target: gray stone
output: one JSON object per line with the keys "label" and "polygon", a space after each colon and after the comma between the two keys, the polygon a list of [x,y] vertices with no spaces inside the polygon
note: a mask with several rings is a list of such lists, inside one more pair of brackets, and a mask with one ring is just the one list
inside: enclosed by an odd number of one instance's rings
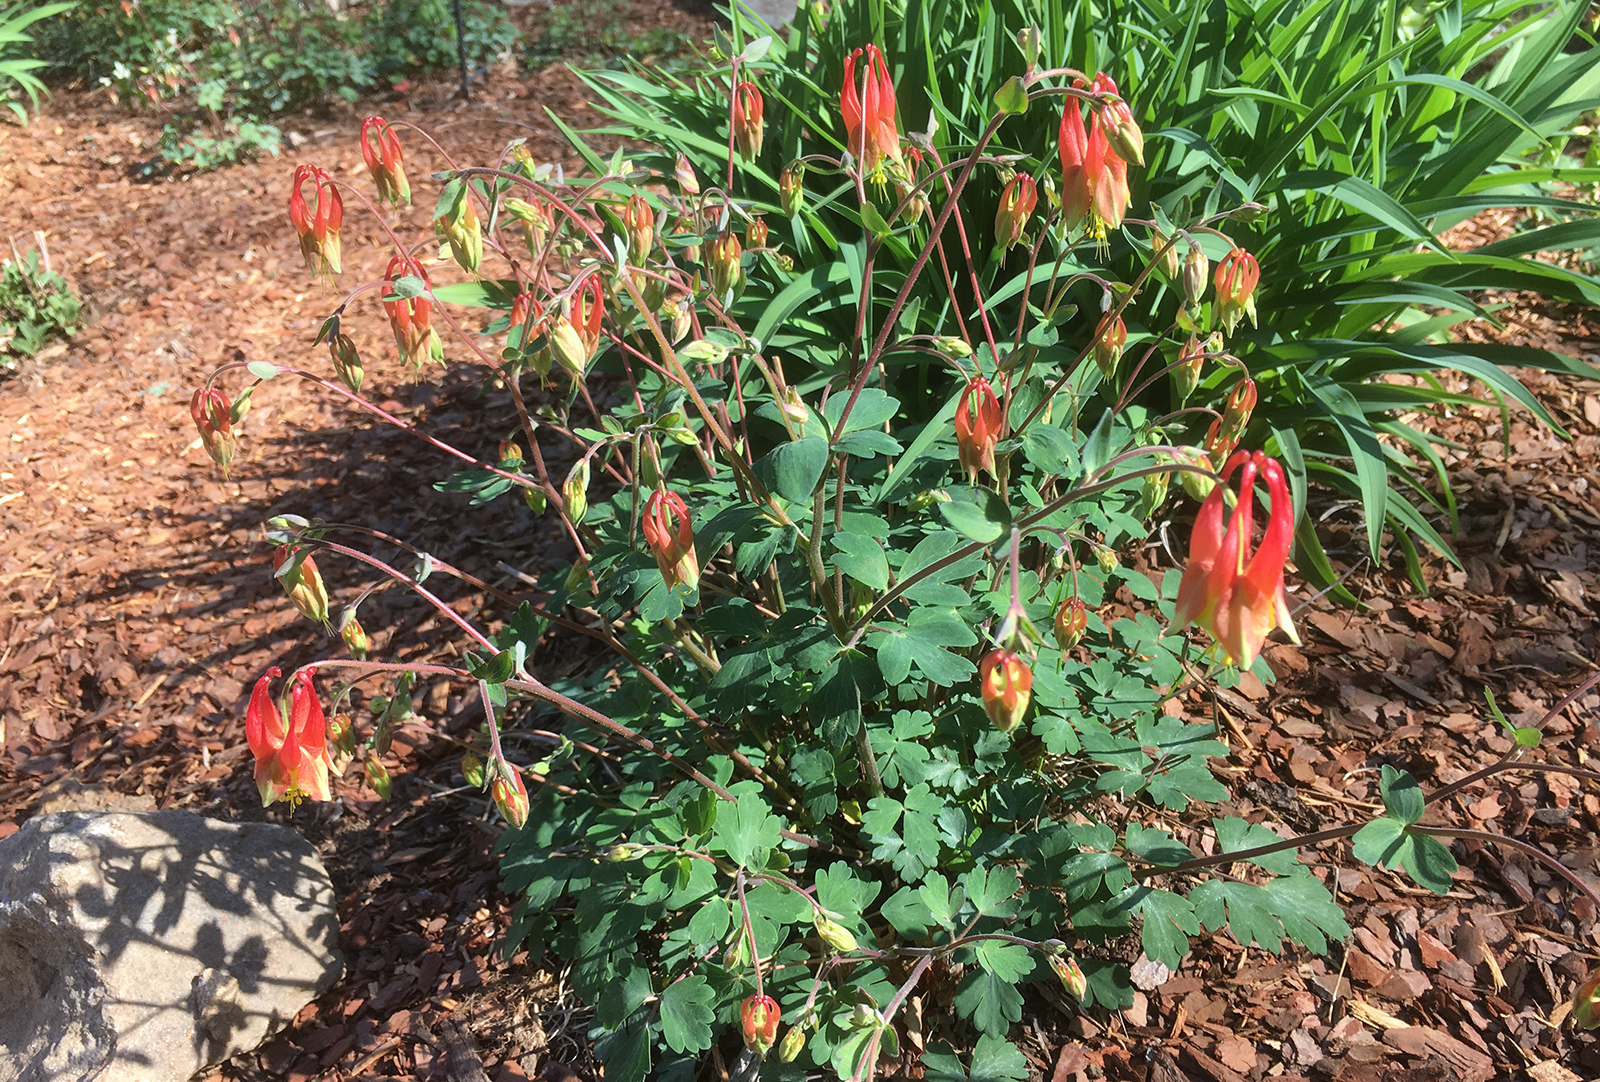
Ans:
{"label": "gray stone", "polygon": [[311,846],[295,832],[279,825],[225,823],[182,811],[132,813],[79,811],[37,816],[0,844],[0,1082],[182,1082],[197,1071],[259,1044],[335,981],[342,971],[332,884]]}

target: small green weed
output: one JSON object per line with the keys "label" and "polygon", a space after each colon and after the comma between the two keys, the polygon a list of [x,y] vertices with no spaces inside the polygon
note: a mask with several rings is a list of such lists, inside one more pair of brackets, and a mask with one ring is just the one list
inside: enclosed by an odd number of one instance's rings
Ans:
{"label": "small green weed", "polygon": [[36,354],[51,337],[70,338],[80,325],[80,306],[63,276],[43,268],[38,251],[31,251],[19,259],[0,262],[0,379],[15,374],[20,358]]}

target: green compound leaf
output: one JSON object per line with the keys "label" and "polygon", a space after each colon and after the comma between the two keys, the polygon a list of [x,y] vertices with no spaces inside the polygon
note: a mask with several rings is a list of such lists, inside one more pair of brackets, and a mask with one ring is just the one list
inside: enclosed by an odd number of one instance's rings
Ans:
{"label": "green compound leaf", "polygon": [[721,809],[713,833],[713,848],[721,850],[734,862],[750,870],[759,871],[766,869],[769,852],[780,843],[782,822],[770,812],[758,793],[745,789],[732,807]]}
{"label": "green compound leaf", "polygon": [[958,1015],[969,1019],[983,1033],[1004,1037],[1011,1024],[1021,1020],[1023,997],[1015,984],[987,970],[979,969],[969,974],[958,989],[954,1001]]}
{"label": "green compound leaf", "polygon": [[882,545],[874,538],[852,533],[837,533],[831,539],[838,551],[833,558],[833,563],[842,573],[880,593],[887,588],[889,580],[889,566]]}
{"label": "green compound leaf", "polygon": [[924,783],[906,792],[904,803],[891,797],[872,798],[862,820],[863,829],[874,844],[873,858],[890,860],[897,872],[909,883],[919,882],[938,861],[940,837],[936,819],[945,805],[943,798],[935,795]]}
{"label": "green compound leaf", "polygon": [[1019,1048],[1009,1040],[985,1032],[976,1042],[971,1061],[970,1082],[1020,1082],[1028,1076],[1027,1061]]}
{"label": "green compound leaf", "polygon": [[973,869],[963,878],[967,899],[980,914],[987,916],[1008,917],[1015,914],[1015,905],[1011,898],[1018,890],[1019,882],[1016,872],[1007,866],[986,870],[979,868]]}
{"label": "green compound leaf", "polygon": [[759,480],[770,490],[791,503],[802,503],[809,500],[826,466],[830,454],[827,439],[819,437],[809,437],[797,441],[781,444],[755,463],[752,469]]}
{"label": "green compound leaf", "polygon": [[1381,799],[1390,816],[1405,825],[1414,824],[1420,820],[1425,809],[1425,798],[1420,786],[1409,773],[1384,764],[1380,784]]}
{"label": "green compound leaf", "polygon": [[977,642],[977,636],[954,610],[931,606],[920,606],[913,609],[905,627],[875,632],[867,636],[867,644],[877,651],[877,661],[884,682],[891,686],[901,685],[908,679],[913,662],[927,679],[940,686],[949,686],[968,679],[977,669],[970,661],[950,651],[947,647],[965,648]]}
{"label": "green compound leaf", "polygon": [[[1276,834],[1264,827],[1236,817],[1217,817],[1212,820],[1217,837],[1217,852],[1230,853],[1275,844],[1284,840]],[[1285,849],[1278,852],[1253,858],[1249,862],[1279,875],[1288,875],[1300,867],[1298,857],[1294,849]]]}
{"label": "green compound leaf", "polygon": [[1328,935],[1340,938],[1350,933],[1340,909],[1319,881],[1304,871],[1274,878],[1264,886],[1218,879],[1208,880],[1196,887],[1188,896],[1202,925],[1214,932],[1226,925],[1238,943],[1248,945],[1253,942],[1277,955],[1284,936],[1321,954],[1326,950]]}
{"label": "green compound leaf", "polygon": [[1367,824],[1352,838],[1352,850],[1357,859],[1369,864],[1390,869],[1402,869],[1418,884],[1441,895],[1449,891],[1453,874],[1459,866],[1449,849],[1431,836],[1411,833],[1405,824],[1396,819],[1387,817]]}
{"label": "green compound leaf", "polygon": [[678,1053],[695,1052],[711,1047],[712,1039],[713,1006],[716,994],[703,976],[695,974],[669,984],[661,995],[659,1011],[663,1037],[671,1050]]}
{"label": "green compound leaf", "polygon": [[1141,944],[1146,956],[1176,970],[1189,951],[1189,937],[1200,932],[1200,924],[1189,900],[1173,892],[1145,886],[1136,886],[1114,901],[1108,908],[1108,913],[1138,915],[1142,918]]}

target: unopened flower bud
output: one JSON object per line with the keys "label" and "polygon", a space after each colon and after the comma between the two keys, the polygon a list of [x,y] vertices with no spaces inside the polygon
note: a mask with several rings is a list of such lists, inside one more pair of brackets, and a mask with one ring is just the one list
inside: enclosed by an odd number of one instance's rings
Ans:
{"label": "unopened flower bud", "polygon": [[329,341],[332,364],[339,379],[351,392],[360,393],[364,378],[363,365],[353,339],[347,334],[339,333],[331,337]]}
{"label": "unopened flower bud", "polygon": [[1124,349],[1127,338],[1127,329],[1122,319],[1108,312],[1101,319],[1096,331],[1096,335],[1092,349],[1093,357],[1105,380],[1109,383],[1114,379],[1117,363]]}
{"label": "unopened flower bud", "polygon": [[1017,243],[1037,202],[1037,189],[1034,179],[1026,173],[1018,173],[1008,182],[1001,195],[995,218],[995,243],[1004,250],[1008,250]]}
{"label": "unopened flower bud", "polygon": [[200,388],[195,391],[191,401],[191,415],[199,432],[202,443],[211,459],[222,467],[225,477],[236,447],[232,405],[224,392],[218,388]]}
{"label": "unopened flower bud", "polygon": [[795,1060],[804,1047],[806,1039],[805,1031],[796,1024],[788,1029],[779,1045],[778,1057],[780,1062],[789,1063]]}
{"label": "unopened flower bud", "polygon": [[447,210],[436,222],[436,227],[445,236],[454,259],[467,273],[476,273],[482,258],[482,240],[481,227],[470,193],[463,193],[462,197],[453,210]]}
{"label": "unopened flower bud", "polygon": [[1030,26],[1017,32],[1017,41],[1024,55],[1025,71],[1031,72],[1036,65],[1041,51],[1042,43],[1042,32],[1037,26]]}
{"label": "unopened flower bud", "polygon": [[731,230],[725,230],[710,241],[707,254],[707,264],[713,293],[719,298],[724,297],[739,285],[742,279],[741,257],[742,251],[738,238]]}
{"label": "unopened flower bud", "polygon": [[576,592],[582,589],[588,583],[588,559],[580,556],[570,567],[564,581],[564,586],[568,591]]}
{"label": "unopened flower bud", "polygon": [[1210,473],[1214,468],[1209,456],[1201,448],[1184,446],[1175,448],[1169,456],[1175,465],[1187,467],[1177,470],[1182,487],[1193,499],[1204,501],[1216,484],[1216,480]]}
{"label": "unopened flower bud", "polygon": [[992,724],[1002,732],[1010,732],[1016,728],[1025,715],[1030,701],[1033,678],[1032,671],[1021,656],[1006,649],[995,649],[984,657],[980,666],[981,697],[984,709]]}
{"label": "unopened flower bud", "polygon": [[383,764],[376,756],[368,754],[364,762],[364,769],[366,777],[370,785],[380,798],[386,801],[390,799],[392,794],[392,778]]}
{"label": "unopened flower bud", "polygon": [[756,217],[747,225],[745,233],[745,246],[748,251],[767,247],[769,236],[769,228],[763,218]]}
{"label": "unopened flower bud", "polygon": [[483,761],[475,754],[469,751],[463,754],[461,762],[461,770],[463,778],[470,787],[481,788],[484,782],[485,769]]}
{"label": "unopened flower bud", "polygon": [[1063,651],[1071,649],[1081,641],[1087,629],[1087,614],[1085,606],[1080,597],[1075,596],[1066,600],[1057,611],[1054,618],[1053,629],[1055,639]]}
{"label": "unopened flower bud", "polygon": [[529,813],[529,801],[520,770],[501,760],[495,764],[496,776],[491,786],[491,794],[497,808],[511,827],[520,828],[526,823]]}
{"label": "unopened flower bud", "polygon": [[1203,299],[1207,287],[1209,275],[1209,260],[1199,246],[1191,243],[1184,261],[1182,272],[1182,283],[1188,307],[1192,309],[1197,307]]}
{"label": "unopened flower bud", "polygon": [[498,462],[501,467],[508,470],[519,469],[524,461],[524,455],[519,443],[514,440],[503,440],[499,442],[498,453]]}
{"label": "unopened flower bud", "polygon": [[805,168],[803,163],[796,161],[785,167],[779,175],[778,182],[781,209],[785,216],[792,219],[803,206],[805,193],[803,180]]}
{"label": "unopened flower bud", "polygon": [[1180,259],[1176,245],[1159,227],[1152,230],[1152,247],[1160,261],[1159,265],[1169,281],[1177,281],[1180,271]]}
{"label": "unopened flower bud", "polygon": [[616,863],[623,863],[635,860],[644,854],[645,850],[643,846],[630,843],[622,843],[610,848],[606,853],[605,859],[609,862]]}
{"label": "unopened flower bud", "polygon": [[277,546],[273,552],[274,572],[295,608],[307,618],[326,625],[328,621],[329,597],[325,586],[312,556],[308,554],[297,558],[298,551],[293,545]]}
{"label": "unopened flower bud", "polygon": [[832,949],[839,952],[848,952],[856,950],[858,945],[855,936],[841,924],[827,915],[821,909],[814,913],[813,922],[819,937]]}
{"label": "unopened flower bud", "polygon": [[1095,558],[1100,569],[1104,574],[1109,574],[1120,567],[1120,561],[1114,550],[1105,546],[1095,546]]}
{"label": "unopened flower bud", "polygon": [[674,175],[682,193],[688,196],[698,195],[701,190],[692,166],[685,154],[680,152],[676,159]]}
{"label": "unopened flower bud", "polygon": [[371,647],[370,638],[352,611],[347,610],[340,631],[341,638],[352,657],[358,660],[366,660]]}
{"label": "unopened flower bud", "polygon": [[587,457],[580,459],[572,468],[563,484],[562,493],[568,516],[574,526],[582,522],[587,512],[587,489],[590,479],[590,466]]}
{"label": "unopened flower bud", "polygon": [[1046,956],[1049,964],[1060,980],[1066,991],[1081,1001],[1086,996],[1088,988],[1087,978],[1075,958],[1070,955],[1059,955],[1051,954]]}
{"label": "unopened flower bud", "polygon": [[526,507],[536,515],[543,514],[548,505],[548,495],[541,486],[523,487],[523,498]]}
{"label": "unopened flower bud", "polygon": [[1191,335],[1183,347],[1177,364],[1171,371],[1176,398],[1180,404],[1188,399],[1198,384],[1202,375],[1205,357],[1204,348],[1196,336]]}
{"label": "unopened flower bud", "polygon": [[810,412],[801,399],[798,390],[792,386],[787,388],[779,408],[787,420],[796,427],[805,425],[810,419]]}
{"label": "unopened flower bud", "polygon": [[353,725],[348,715],[340,712],[328,719],[327,728],[328,742],[332,744],[341,756],[352,756],[355,748],[355,737]]}
{"label": "unopened flower bud", "polygon": [[1575,1028],[1586,1030],[1600,1029],[1600,969],[1596,969],[1577,989],[1572,1000],[1571,1019]]}
{"label": "unopened flower bud", "polygon": [[[1119,95],[1108,102],[1096,107],[1101,127],[1110,143],[1120,157],[1133,164],[1144,165],[1143,152],[1143,133],[1133,118],[1130,108]],[[1093,89],[1102,94],[1118,95],[1116,84],[1109,76],[1102,72],[1097,75],[1093,82]]]}
{"label": "unopened flower bud", "polygon": [[958,336],[944,335],[936,338],[934,344],[939,351],[955,359],[963,359],[972,355],[972,347],[966,340]]}
{"label": "unopened flower bud", "polygon": [[621,216],[627,234],[628,244],[628,259],[631,264],[640,267],[644,266],[654,241],[655,215],[642,195],[635,194],[627,202]]}

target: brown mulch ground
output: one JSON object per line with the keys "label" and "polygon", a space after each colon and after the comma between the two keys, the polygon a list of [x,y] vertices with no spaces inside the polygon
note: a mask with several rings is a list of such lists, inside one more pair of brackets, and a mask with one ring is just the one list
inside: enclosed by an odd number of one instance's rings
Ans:
{"label": "brown mulch ground", "polygon": [[[476,1059],[494,1080],[527,1077],[552,1061],[592,1070],[583,1009],[539,959],[501,957],[509,910],[490,856],[498,829],[482,796],[463,786],[453,739],[473,727],[473,705],[442,685],[419,689],[418,710],[428,722],[400,732],[388,761],[396,789],[385,803],[354,773],[339,783],[340,801],[294,813],[257,806],[241,727],[247,689],[269,664],[289,669],[337,646],[293,612],[272,579],[260,524],[279,512],[368,524],[410,541],[513,593],[523,588],[499,563],[533,571],[563,559],[559,534],[508,500],[476,510],[428,486],[442,474],[435,454],[402,434],[357,421],[327,392],[274,382],[259,392],[230,482],[222,479],[201,450],[187,412],[188,394],[216,365],[235,360],[306,361],[317,325],[339,298],[308,280],[282,209],[291,165],[305,159],[349,175],[361,169],[354,135],[366,111],[413,120],[468,156],[526,135],[540,160],[561,155],[541,107],[581,119],[583,102],[572,77],[553,69],[519,82],[498,75],[484,98],[463,106],[440,84],[292,126],[307,142],[287,157],[171,183],[136,184],[125,174],[161,129],[85,95],[64,94],[29,128],[0,127],[0,225],[21,244],[43,229],[52,261],[87,301],[94,326],[0,392],[0,837],[41,809],[107,801],[289,822],[319,845],[338,888],[347,976],[275,1040],[220,1072],[227,1078],[475,1077],[460,1066]],[[1182,711],[1221,719],[1234,752],[1221,768],[1236,793],[1226,812],[1305,832],[1373,812],[1380,764],[1395,764],[1436,787],[1497,759],[1511,744],[1482,709],[1487,686],[1517,724],[1530,724],[1595,668],[1600,583],[1600,383],[1529,372],[1529,384],[1574,437],[1570,443],[1515,416],[1506,431],[1497,410],[1461,411],[1431,423],[1460,448],[1444,450],[1460,499],[1459,568],[1425,552],[1426,596],[1410,588],[1399,556],[1369,564],[1358,508],[1327,504],[1323,540],[1366,611],[1312,601],[1298,618],[1306,644],[1268,650],[1278,683],[1186,698]],[[1600,1074],[1597,1042],[1563,1026],[1566,999],[1595,961],[1593,907],[1540,864],[1506,848],[1466,843],[1454,890],[1438,898],[1393,875],[1357,867],[1341,842],[1315,853],[1357,933],[1325,958],[1241,949],[1225,936],[1202,936],[1180,973],[1145,983],[1130,1011],[1080,1014],[1041,998],[1017,1035],[1039,1078],[1170,1078],[1158,1041],[1192,1079],[1487,1079],[1512,1076],[1557,1082]],[[1566,775],[1511,773],[1458,797],[1437,822],[1504,833],[1541,847],[1600,889],[1600,797]],[[508,433],[508,415],[469,370],[419,386],[369,360],[384,408],[480,451]],[[1467,324],[1465,337],[1543,344],[1600,363],[1597,314],[1521,301],[1498,328]],[[459,653],[457,637],[423,606],[391,590],[362,607],[382,656],[415,659]],[[1537,759],[1583,765],[1600,741],[1597,692],[1550,721]],[[370,359],[389,356],[387,326],[357,305],[346,325]],[[493,624],[504,604],[446,579],[440,587],[457,611]],[[346,242],[347,282],[377,277],[387,251]],[[1476,222],[1456,240],[1478,244],[1515,226],[1511,219]],[[367,581],[327,564],[329,582],[346,601]],[[536,660],[549,672],[582,664],[557,643]],[[432,160],[415,139],[407,144],[414,179]]]}

